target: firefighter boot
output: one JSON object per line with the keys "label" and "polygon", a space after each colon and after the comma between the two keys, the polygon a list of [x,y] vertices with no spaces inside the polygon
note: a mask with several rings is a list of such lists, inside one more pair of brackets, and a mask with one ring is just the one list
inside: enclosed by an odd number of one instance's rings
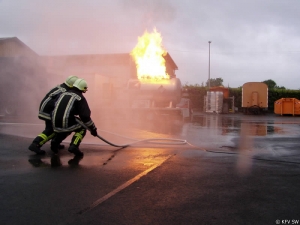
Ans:
{"label": "firefighter boot", "polygon": [[68,163],[70,166],[78,166],[80,161],[81,161],[82,158],[83,160],[83,156],[76,156],[75,154],[74,158],[69,160]]}
{"label": "firefighter boot", "polygon": [[58,154],[59,144],[57,142],[53,141],[51,141],[51,149],[54,154]]}
{"label": "firefighter boot", "polygon": [[74,136],[72,138],[68,151],[71,153],[75,154],[77,156],[81,156],[85,155],[79,150],[79,146],[86,133],[86,129],[82,128],[81,128],[77,130],[76,129]]}
{"label": "firefighter boot", "polygon": [[71,144],[69,147],[68,151],[71,153],[72,153],[77,156],[83,156],[84,155],[83,152],[80,151],[78,147],[78,146]]}
{"label": "firefighter boot", "polygon": [[45,153],[45,151],[40,149],[40,147],[37,143],[33,142],[32,143],[28,148],[29,150],[34,152],[39,155],[44,155]]}
{"label": "firefighter boot", "polygon": [[65,146],[61,144],[57,144],[56,142],[52,141],[51,144],[51,150],[56,154],[59,152],[57,151],[65,148]]}

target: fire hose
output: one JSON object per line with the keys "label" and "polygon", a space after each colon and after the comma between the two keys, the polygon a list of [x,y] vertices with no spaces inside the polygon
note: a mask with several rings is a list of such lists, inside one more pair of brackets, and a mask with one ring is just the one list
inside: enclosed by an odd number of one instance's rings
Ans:
{"label": "fire hose", "polygon": [[[183,144],[187,144],[187,142],[186,140],[178,139],[174,139],[168,138],[170,139],[164,138],[154,138],[141,140],[134,142],[130,144],[122,145],[117,145],[110,142],[105,139],[99,135],[97,133],[97,136],[99,139],[112,146],[117,147],[125,148],[131,145],[141,142],[149,142],[159,144],[169,144],[174,145]],[[86,129],[90,131],[92,131],[78,118],[76,118],[76,122],[82,126]],[[167,141],[173,141],[171,142],[165,142]]]}
{"label": "fire hose", "polygon": [[[116,147],[120,147],[124,148],[130,146],[128,145],[117,145],[110,142],[103,138],[99,135],[97,133],[97,137],[106,143],[112,146]],[[85,128],[90,131],[91,131],[80,119],[76,118],[76,122],[78,123]]]}

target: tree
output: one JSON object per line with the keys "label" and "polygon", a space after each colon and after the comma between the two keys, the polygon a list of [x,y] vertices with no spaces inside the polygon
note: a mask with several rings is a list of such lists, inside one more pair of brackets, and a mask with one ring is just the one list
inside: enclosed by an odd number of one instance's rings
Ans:
{"label": "tree", "polygon": [[276,87],[276,82],[271,79],[268,80],[263,81],[263,83],[264,83],[269,87],[267,88],[272,89]]}
{"label": "tree", "polygon": [[[210,78],[210,83],[210,87],[219,86],[223,86],[223,79],[222,78],[218,78],[214,79],[215,78]],[[209,80],[207,80],[206,85],[207,86],[209,86],[208,83],[209,85]]]}
{"label": "tree", "polygon": [[275,89],[285,89],[283,90],[287,89],[283,86],[275,86]]}
{"label": "tree", "polygon": [[276,82],[271,79],[263,81],[263,83],[267,84],[268,88],[271,89],[287,89],[283,86],[277,86]]}

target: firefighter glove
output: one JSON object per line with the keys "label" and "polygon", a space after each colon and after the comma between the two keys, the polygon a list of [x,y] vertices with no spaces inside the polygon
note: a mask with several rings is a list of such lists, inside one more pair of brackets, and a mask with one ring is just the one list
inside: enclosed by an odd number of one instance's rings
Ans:
{"label": "firefighter glove", "polygon": [[97,136],[97,128],[95,128],[90,131],[91,135],[96,136]]}

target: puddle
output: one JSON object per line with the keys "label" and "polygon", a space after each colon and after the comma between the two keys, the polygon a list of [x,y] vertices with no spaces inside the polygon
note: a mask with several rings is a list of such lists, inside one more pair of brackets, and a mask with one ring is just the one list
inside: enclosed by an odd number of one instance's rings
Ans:
{"label": "puddle", "polygon": [[219,129],[222,135],[230,135],[235,136],[241,133],[245,133],[250,136],[264,136],[276,134],[284,134],[288,132],[284,130],[284,126],[273,122],[263,121],[261,119],[256,121],[244,121],[239,117],[225,117],[221,115],[211,115],[209,116],[201,116],[194,118],[192,123],[194,127],[199,127]]}

